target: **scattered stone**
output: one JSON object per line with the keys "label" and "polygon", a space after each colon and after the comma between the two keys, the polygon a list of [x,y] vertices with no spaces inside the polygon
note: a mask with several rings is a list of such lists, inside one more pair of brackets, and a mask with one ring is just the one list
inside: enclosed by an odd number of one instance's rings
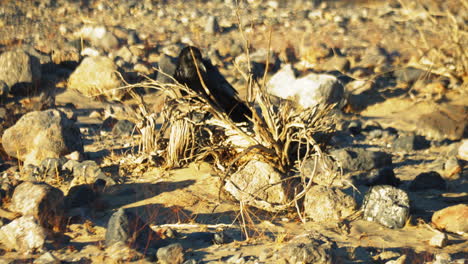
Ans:
{"label": "scattered stone", "polygon": [[218,232],[214,233],[213,238],[213,243],[219,245],[227,243],[228,241],[227,237],[223,231]]}
{"label": "scattered stone", "polygon": [[304,263],[325,264],[329,264],[334,263],[332,258],[331,251],[331,243],[309,238],[301,239],[305,241],[297,242],[294,239],[282,248],[281,248],[278,253],[280,264],[282,259],[286,263]]}
{"label": "scattered stone", "polygon": [[451,206],[435,212],[432,217],[432,223],[439,229],[454,233],[461,234],[466,234],[468,231],[468,221],[465,220],[468,219],[468,205],[464,204],[460,204],[458,205]]}
{"label": "scattered stone", "polygon": [[37,223],[36,219],[32,216],[24,216],[14,220],[8,224],[1,227],[0,230],[0,240],[3,246],[8,249],[13,250],[24,253],[31,253],[38,249],[42,249],[45,243],[46,233],[44,229]]}
{"label": "scattered stone", "polygon": [[226,263],[235,264],[244,264],[246,263],[246,259],[244,257],[242,253],[237,253],[227,259],[226,262]]}
{"label": "scattered stone", "polygon": [[462,170],[462,168],[457,158],[453,156],[451,157],[449,157],[445,162],[443,166],[443,175],[445,179],[449,179],[453,180],[457,179],[459,174]]}
{"label": "scattered stone", "polygon": [[221,31],[221,29],[219,25],[218,20],[216,16],[209,16],[206,23],[205,28],[205,33],[211,34],[220,33]]}
{"label": "scattered stone", "polygon": [[157,234],[137,215],[131,212],[127,209],[120,209],[113,214],[110,218],[108,223],[105,238],[105,243],[108,247],[118,242],[123,242],[127,245],[133,248],[146,248],[150,246],[154,241],[157,237]]}
{"label": "scattered stone", "polygon": [[430,245],[435,247],[442,248],[446,246],[448,241],[448,238],[446,234],[441,232],[438,232],[430,239],[429,243]]}
{"label": "scattered stone", "polygon": [[247,164],[232,175],[226,182],[225,189],[237,199],[246,203],[247,204],[258,207],[265,210],[275,210],[271,206],[261,201],[265,201],[271,204],[286,204],[289,200],[289,196],[292,192],[287,185],[282,179],[282,175],[278,172],[269,164],[258,160],[250,160]]}
{"label": "scattered stone", "polygon": [[20,50],[13,51],[7,51],[1,54],[0,55],[0,80],[3,80],[9,88],[9,92],[13,94],[26,95],[31,95],[38,88],[38,83],[41,78],[41,68],[40,61],[35,57],[30,55],[24,51]]}
{"label": "scattered stone", "polygon": [[424,135],[428,138],[436,140],[442,140],[446,139],[455,140],[459,140],[463,139],[465,129],[468,125],[468,108],[464,106],[458,105],[442,104],[436,108],[436,110],[432,112],[423,114],[418,117],[417,120],[413,120],[419,134]]}
{"label": "scattered stone", "polygon": [[408,135],[400,136],[394,141],[393,145],[394,149],[398,150],[402,150],[408,152],[425,149],[429,147],[430,147],[430,142],[427,141],[423,136],[419,136],[414,134],[410,134]]}
{"label": "scattered stone", "polygon": [[5,130],[2,139],[3,148],[7,154],[25,162],[25,164],[30,164],[39,165],[45,158],[58,158],[74,151],[84,152],[80,132],[74,121],[67,118],[63,112],[56,110],[47,110],[41,111],[30,112],[22,116],[15,125]]}
{"label": "scattered stone", "polygon": [[304,203],[304,211],[306,216],[317,222],[340,221],[356,212],[357,205],[355,200],[351,196],[347,195],[340,190],[335,188],[330,188],[323,186],[318,185],[314,186],[306,193]]}
{"label": "scattered stone", "polygon": [[[276,71],[280,63],[278,56],[272,52],[269,53],[267,49],[259,49],[254,52],[249,54],[249,58],[248,60],[247,54],[243,53],[235,58],[235,62],[242,71],[251,73],[253,76],[253,78],[258,78],[262,77],[267,69],[266,65],[268,64],[268,71]],[[249,67],[249,62],[248,64],[250,58],[250,70]],[[222,54],[222,52],[219,53]]]}
{"label": "scattered stone", "polygon": [[359,148],[345,148],[333,150],[329,153],[341,164],[343,170],[348,171],[366,171],[377,168],[388,167],[392,166],[392,161],[391,154],[384,152],[380,152],[370,151],[365,149]]}
{"label": "scattered stone", "polygon": [[75,208],[80,207],[90,207],[95,200],[99,197],[99,188],[93,184],[88,184],[86,185],[78,185],[74,186],[69,190],[67,195],[65,198],[65,204],[67,209]]}
{"label": "scattered stone", "polygon": [[89,57],[85,58],[71,75],[68,81],[68,88],[73,89],[78,91],[86,96],[95,97],[103,95],[110,99],[120,100],[125,93],[125,89],[118,89],[124,85],[118,74],[118,68],[111,59],[101,56],[97,56],[95,57]]}
{"label": "scattered stone", "polygon": [[419,174],[410,184],[409,189],[412,191],[421,191],[429,189],[434,189],[445,190],[446,188],[446,183],[444,179],[442,178],[440,174],[434,171],[430,171],[432,172],[423,173]]}
{"label": "scattered stone", "polygon": [[134,71],[138,73],[143,74],[148,76],[152,74],[153,73],[152,69],[151,69],[146,65],[142,63],[136,63],[133,68]]}
{"label": "scattered stone", "polygon": [[[360,63],[359,61],[359,66],[366,68],[374,68],[375,73],[376,72],[382,72],[386,67],[389,61],[388,58],[387,53],[384,48],[374,46],[366,49],[365,53],[362,57]],[[379,69],[379,68],[384,68],[380,70]]]}
{"label": "scattered stone", "polygon": [[175,243],[158,249],[157,254],[158,263],[165,264],[182,264],[184,261],[184,251],[182,245],[179,243]]}
{"label": "scattered stone", "polygon": [[434,264],[452,264],[454,263],[451,256],[447,253],[440,253],[435,255],[435,260],[431,263]]}
{"label": "scattered stone", "polygon": [[63,157],[59,158],[47,158],[42,161],[39,167],[39,170],[42,174],[52,178],[60,178],[62,171],[63,164],[64,165],[67,161],[67,159]]}
{"label": "scattered stone", "polygon": [[386,264],[405,264],[407,263],[406,258],[407,260],[407,255],[403,255],[401,256],[397,259],[395,260],[391,260],[385,263]]}
{"label": "scattered stone", "polygon": [[361,133],[362,127],[360,122],[356,121],[353,121],[349,123],[347,128],[349,132],[353,135],[357,135]]}
{"label": "scattered stone", "polygon": [[64,45],[66,46],[62,47],[52,50],[51,57],[52,61],[54,64],[61,65],[67,67],[74,68],[79,64],[81,57],[80,52],[78,48],[71,45]]}
{"label": "scattered stone", "polygon": [[167,55],[164,54],[160,57],[158,65],[160,72],[157,73],[157,81],[163,83],[173,83],[174,81],[172,77],[174,75],[176,68],[176,63],[175,59]]}
{"label": "scattered stone", "polygon": [[347,72],[350,68],[350,64],[349,60],[345,57],[339,56],[334,56],[327,60],[323,63],[319,65],[320,68],[325,71],[332,71]]}
{"label": "scattered stone", "polygon": [[344,88],[340,81],[335,76],[324,74],[317,74],[311,73],[303,77],[296,79],[292,66],[288,64],[271,78],[267,85],[267,89],[269,93],[284,99],[292,99],[301,106],[305,108],[313,107],[321,103],[329,104],[338,103],[338,104],[344,101]]}
{"label": "scattered stone", "polygon": [[459,148],[458,149],[458,156],[462,159],[466,161],[468,161],[468,139],[464,139],[461,144]]}
{"label": "scattered stone", "polygon": [[133,63],[137,62],[132,60],[133,56],[132,52],[130,50],[127,46],[124,46],[118,50],[115,54],[115,57],[119,57],[123,59],[125,62],[129,63]]}
{"label": "scattered stone", "polygon": [[24,182],[17,186],[14,191],[9,209],[13,212],[20,213],[25,216],[32,216],[44,227],[50,229],[56,228],[63,229],[64,227],[64,196],[62,191],[45,183],[29,182]]}
{"label": "scattered stone", "polygon": [[400,184],[400,180],[396,177],[392,167],[385,167],[375,170],[370,171],[372,172],[362,174],[356,177],[356,181],[360,184],[364,184],[369,186],[384,185],[390,185],[395,187],[399,185]]}
{"label": "scattered stone", "polygon": [[339,176],[340,170],[336,165],[334,161],[328,156],[324,156],[321,162],[317,162],[317,166],[315,169],[315,163],[314,159],[310,158],[306,159],[302,165],[301,172],[301,177],[306,177],[310,179],[315,183],[319,185],[326,186],[342,186],[338,176]]}
{"label": "scattered stone", "polygon": [[7,85],[5,81],[1,80],[0,81],[0,100],[1,100],[7,97],[9,93],[10,89],[8,85]]}
{"label": "scattered stone", "polygon": [[50,252],[49,251],[45,253],[41,255],[41,256],[34,260],[33,264],[59,264],[61,263],[60,259],[59,259]]}
{"label": "scattered stone", "polygon": [[381,224],[389,228],[401,228],[404,226],[409,215],[410,203],[407,193],[392,186],[386,185],[379,185],[373,187],[366,193],[362,207],[363,214],[363,218],[368,221],[373,221]]}
{"label": "scattered stone", "polygon": [[139,260],[144,258],[144,255],[133,248],[129,247],[128,245],[121,241],[118,242],[113,244],[107,247],[105,251],[107,256],[113,261],[110,263],[126,263]]}
{"label": "scattered stone", "polygon": [[403,83],[413,83],[417,81],[422,79],[426,79],[431,75],[430,72],[429,72],[419,69],[412,67],[405,67],[407,68],[398,69],[394,71],[394,74],[398,82]]}
{"label": "scattered stone", "polygon": [[114,126],[112,130],[113,135],[117,137],[128,136],[130,136],[135,132],[134,127],[135,129],[135,124],[128,120],[119,120]]}

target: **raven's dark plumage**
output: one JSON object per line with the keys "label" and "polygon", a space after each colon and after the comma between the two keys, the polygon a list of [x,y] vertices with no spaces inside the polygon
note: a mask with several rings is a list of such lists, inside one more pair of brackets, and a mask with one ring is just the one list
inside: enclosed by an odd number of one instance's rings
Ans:
{"label": "raven's dark plumage", "polygon": [[[241,122],[248,121],[247,117],[251,117],[252,113],[248,107],[239,99],[237,92],[227,81],[221,74],[216,67],[211,64],[208,60],[204,60],[199,49],[195,47],[189,46],[183,49],[179,55],[176,69],[173,77],[180,83],[195,91],[196,92],[205,96],[210,100],[216,102],[229,116],[234,122]],[[206,91],[201,82],[197,70],[197,66],[199,72],[208,91]]]}

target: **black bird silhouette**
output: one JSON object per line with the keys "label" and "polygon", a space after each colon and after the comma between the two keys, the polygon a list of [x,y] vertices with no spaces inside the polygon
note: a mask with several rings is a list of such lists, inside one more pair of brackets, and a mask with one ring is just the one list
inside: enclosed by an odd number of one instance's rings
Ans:
{"label": "black bird silhouette", "polygon": [[[179,55],[175,72],[174,77],[179,83],[184,85],[196,92],[203,95],[213,103],[214,102],[222,108],[234,122],[248,122],[248,117],[252,117],[252,112],[240,99],[236,90],[229,84],[216,67],[212,65],[210,61],[203,59],[200,51],[197,47],[189,46],[183,49]],[[201,77],[205,86],[205,88],[199,78]]]}

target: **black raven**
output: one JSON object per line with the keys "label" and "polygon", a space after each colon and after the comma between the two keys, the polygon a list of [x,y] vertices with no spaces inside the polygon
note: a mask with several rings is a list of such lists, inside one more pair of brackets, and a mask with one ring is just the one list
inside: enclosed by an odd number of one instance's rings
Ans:
{"label": "black raven", "polygon": [[[248,117],[252,118],[252,112],[240,99],[236,90],[229,84],[216,67],[212,65],[210,61],[203,59],[200,51],[197,47],[189,46],[183,49],[179,55],[175,72],[174,77],[179,83],[186,86],[196,92],[203,95],[212,102],[216,102],[228,115],[234,122],[248,122]],[[203,86],[200,75],[205,85],[205,87]]]}

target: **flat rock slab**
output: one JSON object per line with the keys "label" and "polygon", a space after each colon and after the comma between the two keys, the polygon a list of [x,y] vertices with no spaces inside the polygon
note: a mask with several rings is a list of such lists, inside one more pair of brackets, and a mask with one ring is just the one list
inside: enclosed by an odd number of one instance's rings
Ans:
{"label": "flat rock slab", "polygon": [[426,102],[416,103],[408,99],[392,98],[382,103],[375,105],[369,107],[360,114],[369,117],[374,117],[383,127],[392,127],[398,130],[409,131],[413,131],[430,139],[439,140],[447,139],[454,140],[459,140],[463,138],[464,129],[468,124],[468,103],[458,105],[454,104],[438,104],[434,102]]}
{"label": "flat rock slab", "polygon": [[460,205],[451,206],[438,211],[434,213],[432,217],[432,221],[437,228],[451,232],[461,234],[466,234],[468,231],[468,205],[464,204],[458,204]]}

